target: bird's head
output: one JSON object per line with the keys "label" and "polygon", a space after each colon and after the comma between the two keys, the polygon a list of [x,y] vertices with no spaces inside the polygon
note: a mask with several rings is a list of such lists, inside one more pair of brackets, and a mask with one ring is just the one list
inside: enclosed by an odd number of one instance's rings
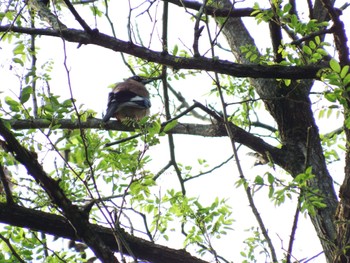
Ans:
{"label": "bird's head", "polygon": [[154,79],[150,79],[144,78],[140,76],[135,75],[127,79],[129,80],[133,80],[141,83],[145,85],[146,84],[150,83],[150,82],[154,81]]}

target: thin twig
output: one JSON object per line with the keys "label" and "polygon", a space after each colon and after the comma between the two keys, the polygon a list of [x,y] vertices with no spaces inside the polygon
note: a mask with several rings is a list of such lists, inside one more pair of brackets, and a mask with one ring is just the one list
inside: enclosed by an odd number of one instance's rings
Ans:
{"label": "thin twig", "polygon": [[[188,102],[186,100],[182,95],[181,93],[177,91],[168,83],[168,87],[169,89],[178,100],[180,103],[181,101],[181,107],[180,105],[177,109],[178,112],[181,108],[189,108],[190,106]],[[191,112],[192,115],[196,118],[197,118],[201,120],[210,120],[204,116],[199,114],[198,112],[193,109]]]}
{"label": "thin twig", "polygon": [[202,15],[203,15],[204,9],[207,3],[207,0],[204,0],[203,3],[196,16],[196,19],[194,29],[194,36],[193,47],[193,51],[194,57],[198,57],[200,56],[199,49],[199,44],[198,46],[199,39],[204,28],[204,26],[199,27]]}
{"label": "thin twig", "polygon": [[72,4],[69,0],[63,0],[66,5],[75,18],[86,32],[90,34],[94,32],[93,31],[82,18],[76,10]]}
{"label": "thin twig", "polygon": [[[168,140],[170,155],[171,163],[174,168],[180,184],[182,193],[184,196],[186,193],[186,191],[179,167],[178,166],[176,160],[175,151],[175,147],[174,138],[172,134],[168,134]],[[168,123],[171,119],[170,109],[168,89],[167,78],[167,66],[163,65],[162,70],[162,79],[163,89],[164,105],[166,118]],[[168,43],[167,45],[168,39],[168,3],[164,1],[163,10],[163,15],[162,38],[162,44],[163,48],[162,53],[166,54],[168,51]]]}
{"label": "thin twig", "polygon": [[287,253],[286,262],[287,263],[291,263],[291,259],[292,255],[294,241],[298,223],[300,212],[301,195],[299,195],[296,209],[295,211],[293,223],[289,240]]}
{"label": "thin twig", "polygon": [[[63,42],[64,60],[63,64],[66,71],[69,90],[73,107],[78,119],[80,135],[82,139],[82,142],[85,156],[85,160],[89,168],[90,176],[91,179],[98,198],[101,199],[101,197],[97,184],[95,177],[94,169],[90,159],[89,158],[89,153],[88,144],[85,131],[81,126],[81,115],[75,103],[71,81],[69,68],[68,70],[67,57],[66,44],[64,39],[62,39]],[[128,249],[128,245],[124,241],[119,234],[117,229],[114,226],[112,218],[107,216],[105,211],[101,208],[103,208],[108,211],[106,206],[104,202],[101,202],[102,206],[97,202],[96,205],[110,227],[113,231],[116,241],[119,247],[118,248],[123,256],[122,250],[123,252],[123,245]],[[90,196],[93,199],[95,199],[94,196],[87,183],[86,180],[81,180]],[[127,251],[132,255],[133,255],[132,251]]]}
{"label": "thin twig", "polygon": [[172,164],[171,162],[167,162],[169,163],[165,165],[152,179],[155,181],[169,168],[170,168]]}
{"label": "thin twig", "polygon": [[[219,78],[218,73],[214,73],[215,78],[214,79],[219,95],[222,107],[223,113],[223,122],[226,130],[228,134],[236,163],[236,164],[240,178],[246,181],[240,161],[238,155],[238,151],[235,144],[233,132],[229,121],[226,107],[227,107],[223,94]],[[258,211],[253,198],[252,195],[250,186],[248,185],[245,190],[248,198],[249,204],[256,219],[263,235],[269,247],[272,259],[272,262],[277,262],[277,256],[273,245],[263,221]],[[212,39],[210,39],[212,57],[215,58],[214,48]],[[208,30],[209,39],[211,38],[210,30]]]}
{"label": "thin twig", "polygon": [[105,144],[104,148],[105,147],[108,147],[118,144],[134,139],[142,135],[142,133],[138,133],[140,134],[137,134],[130,136],[126,138],[121,139],[114,142],[109,143]]}
{"label": "thin twig", "polygon": [[320,252],[314,256],[313,256],[304,262],[305,263],[307,263],[313,260],[324,253],[324,251],[322,251]]}
{"label": "thin twig", "polygon": [[24,263],[26,262],[20,257],[20,256],[10,242],[9,239],[5,238],[1,233],[0,235],[0,239],[4,241],[10,250],[11,252],[19,262]]}
{"label": "thin twig", "polygon": [[325,29],[315,32],[311,33],[306,36],[295,40],[290,43],[290,44],[295,45],[299,45],[303,42],[313,39],[317,36],[333,33],[334,29],[332,28],[328,28],[330,29]]}
{"label": "thin twig", "polygon": [[197,178],[206,174],[210,174],[217,169],[222,167],[222,166],[226,164],[231,160],[233,159],[233,155],[229,157],[229,158],[218,165],[213,167],[213,168],[207,171],[203,172],[202,172],[199,174],[184,179],[184,182]]}
{"label": "thin twig", "polygon": [[[36,63],[37,59],[36,54],[36,48],[35,41],[36,35],[31,35],[31,36],[30,48],[32,61],[30,74],[31,72],[32,76],[32,92],[33,110],[33,114],[34,118],[38,118],[38,106],[36,92],[36,82],[37,84],[36,77]],[[35,16],[33,10],[30,10],[31,16],[31,28],[35,28]]]}

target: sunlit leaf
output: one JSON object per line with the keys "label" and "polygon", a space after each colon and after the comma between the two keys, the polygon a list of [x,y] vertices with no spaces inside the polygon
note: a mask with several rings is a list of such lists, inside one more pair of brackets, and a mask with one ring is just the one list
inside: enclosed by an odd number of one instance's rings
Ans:
{"label": "sunlit leaf", "polygon": [[332,58],[329,63],[330,65],[330,67],[334,72],[339,73],[340,73],[341,69],[340,65],[336,60]]}

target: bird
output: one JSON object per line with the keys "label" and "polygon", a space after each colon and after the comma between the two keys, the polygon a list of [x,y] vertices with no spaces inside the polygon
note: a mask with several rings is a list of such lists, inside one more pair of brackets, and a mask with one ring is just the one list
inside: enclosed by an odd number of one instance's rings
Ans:
{"label": "bird", "polygon": [[151,103],[149,97],[149,93],[146,88],[145,85],[153,81],[153,79],[147,79],[136,75],[127,79],[123,82],[117,83],[113,90],[109,93],[108,97],[108,101],[106,114],[101,121],[106,122],[110,120],[110,118],[115,117],[118,121],[122,121],[128,119],[135,120],[139,120],[146,116],[148,116],[150,112]]}

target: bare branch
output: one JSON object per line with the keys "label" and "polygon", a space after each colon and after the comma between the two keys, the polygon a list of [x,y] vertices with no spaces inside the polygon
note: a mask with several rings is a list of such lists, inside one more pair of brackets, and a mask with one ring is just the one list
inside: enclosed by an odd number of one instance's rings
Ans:
{"label": "bare branch", "polygon": [[297,39],[291,42],[290,44],[299,45],[303,42],[308,41],[313,39],[317,36],[322,36],[326,34],[333,33],[333,29],[331,28],[329,29],[325,29],[315,32],[311,33],[308,35],[299,39]]}
{"label": "bare branch", "polygon": [[327,11],[330,17],[334,24],[333,25],[333,29],[335,44],[337,50],[339,55],[339,60],[341,65],[348,65],[350,64],[349,55],[349,49],[347,45],[348,40],[346,35],[346,31],[344,25],[344,23],[340,20],[340,16],[342,13],[342,11],[336,8],[334,8],[333,4],[328,0],[321,0],[322,3],[324,7]]}
{"label": "bare branch", "polygon": [[87,33],[92,33],[93,30],[92,30],[82,18],[76,10],[72,4],[69,0],[63,0],[66,5],[70,11],[74,16],[75,18]]}
{"label": "bare branch", "polygon": [[272,5],[272,9],[274,13],[274,16],[269,22],[270,35],[273,48],[274,55],[275,59],[274,57],[275,62],[280,62],[283,60],[281,52],[279,52],[279,49],[281,45],[282,41],[282,32],[278,15],[277,14],[277,7],[274,5],[276,4],[270,4]]}
{"label": "bare branch", "polygon": [[[252,8],[231,9],[230,8],[226,9],[221,9],[208,6],[205,6],[204,10],[206,14],[217,17],[247,17],[251,16],[251,13],[256,10]],[[187,8],[199,11],[202,6],[201,2],[185,0],[163,0],[164,2],[168,2],[174,4],[178,6]]]}
{"label": "bare branch", "polygon": [[286,263],[291,263],[291,259],[293,248],[294,243],[295,239],[296,232],[299,220],[300,210],[301,194],[298,199],[297,207],[294,216],[294,218],[292,227],[289,241],[287,255],[286,259]]}
{"label": "bare branch", "polygon": [[200,21],[201,23],[201,18],[203,14],[203,12],[207,3],[207,0],[204,0],[204,1],[196,17],[196,20],[194,30],[194,34],[193,49],[194,57],[198,57],[200,56],[199,49],[199,44],[198,46],[199,39],[204,28],[204,26],[199,27]]}
{"label": "bare branch", "polygon": [[[0,203],[0,222],[13,225],[20,227],[27,228],[68,239],[79,241],[84,241],[79,237],[77,237],[76,232],[71,223],[64,217],[56,215],[22,207],[16,205],[10,206]],[[134,252],[137,258],[144,259],[154,263],[208,263],[195,257],[194,257],[184,250],[179,250],[171,249],[165,246],[158,245],[146,240],[132,236],[120,229],[120,231],[133,252]],[[111,229],[88,223],[90,227],[94,232],[108,247],[114,251],[118,251],[118,246],[115,239],[113,231]]]}
{"label": "bare branch", "polygon": [[[85,122],[78,123],[77,121],[73,122],[69,119],[56,120],[52,122],[43,119],[27,120],[7,120],[11,125],[13,129],[26,129],[49,128],[54,125],[60,129],[99,129],[103,128],[109,130],[133,131],[132,127],[126,126],[117,121],[110,121],[104,125],[102,125],[102,121],[99,119],[90,118]],[[269,158],[279,165],[285,167],[287,159],[284,159],[284,150],[273,147],[260,138],[255,136],[239,127],[231,123],[231,128],[236,142],[243,144],[253,150],[263,155],[270,154]],[[167,133],[178,134],[184,134],[208,137],[220,137],[227,136],[227,133],[220,123],[216,119],[217,123],[211,124],[199,124],[179,123],[171,130]]]}
{"label": "bare branch", "polygon": [[292,79],[319,79],[318,73],[323,67],[319,65],[309,66],[283,66],[275,65],[269,66],[265,65],[243,64],[235,63],[230,61],[203,57],[192,58],[172,56],[165,52],[153,51],[144,47],[139,46],[132,43],[123,41],[96,31],[93,36],[81,30],[71,29],[66,29],[61,31],[49,29],[36,29],[20,27],[14,27],[10,25],[0,26],[0,32],[5,32],[10,31],[28,34],[43,35],[61,37],[70,42],[74,42],[82,44],[92,44],[119,52],[125,53],[150,61],[171,67],[174,69],[195,69],[215,72],[232,76],[238,77]]}
{"label": "bare branch", "polygon": [[0,134],[6,142],[8,150],[13,154],[17,161],[24,165],[30,175],[40,183],[53,202],[55,204],[61,209],[66,217],[74,227],[77,235],[81,237],[84,241],[94,252],[97,257],[103,262],[118,262],[113,253],[100,239],[91,228],[89,224],[88,219],[77,206],[74,206],[60,187],[58,182],[47,175],[33,154],[22,146],[11,132],[5,127],[3,120],[0,120]]}

